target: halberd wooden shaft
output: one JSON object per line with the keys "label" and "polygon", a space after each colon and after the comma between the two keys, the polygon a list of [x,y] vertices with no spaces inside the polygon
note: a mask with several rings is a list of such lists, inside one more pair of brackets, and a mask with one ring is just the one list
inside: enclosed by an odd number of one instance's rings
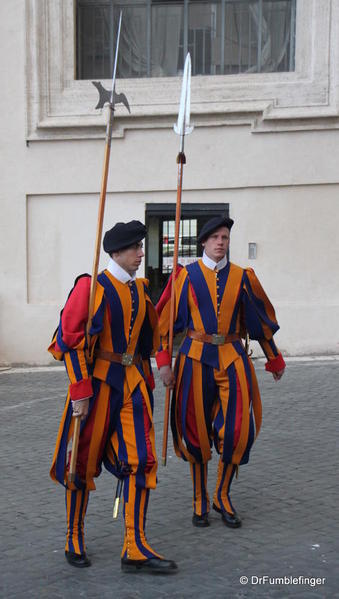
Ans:
{"label": "halberd wooden shaft", "polygon": [[109,167],[111,144],[113,117],[113,108],[109,105],[110,114],[106,134],[106,141],[102,177],[101,188],[98,212],[95,247],[92,272],[89,303],[88,321],[86,327],[87,345],[89,349],[89,332],[91,328],[94,310],[95,294],[98,272],[103,224],[106,198],[107,186]]}
{"label": "halberd wooden shaft", "polygon": [[[95,295],[98,272],[99,259],[105,206],[106,195],[110,155],[113,115],[113,108],[109,106],[110,114],[106,134],[106,141],[100,198],[99,203],[97,225],[95,247],[90,293],[88,318],[86,328],[87,351],[89,355],[90,345],[90,340],[89,333],[91,328],[94,309]],[[71,457],[71,463],[69,477],[70,482],[74,482],[80,430],[80,417],[75,417]],[[72,471],[72,463],[74,468]]]}
{"label": "halberd wooden shaft", "polygon": [[[182,186],[183,178],[183,166],[186,162],[185,153],[180,151],[177,158],[178,166],[177,197],[176,206],[175,228],[174,245],[173,265],[171,291],[170,302],[169,329],[169,338],[168,351],[170,359],[170,366],[172,366],[173,343],[174,335],[175,301],[175,283],[178,260],[178,254],[180,227],[181,209]],[[168,433],[170,404],[171,388],[166,388],[164,415],[163,435],[162,458],[162,465],[166,467],[167,459]]]}
{"label": "halberd wooden shaft", "polygon": [[[89,302],[88,316],[85,333],[87,346],[87,355],[90,359],[90,331],[92,324],[94,310],[96,287],[98,272],[102,232],[104,216],[106,197],[109,166],[111,145],[114,111],[114,97],[118,55],[120,35],[122,19],[122,10],[120,14],[118,29],[112,80],[112,86],[106,130],[104,159],[102,175],[100,197],[98,211],[95,246],[91,282]],[[80,421],[78,417],[75,417],[75,423],[72,447],[71,461],[76,466],[80,428]],[[76,430],[78,437],[76,441]]]}
{"label": "halberd wooden shaft", "polygon": [[[193,129],[190,125],[190,92],[191,62],[190,55],[188,52],[185,60],[177,124],[174,125],[174,130],[180,137],[180,149],[177,158],[178,167],[177,194],[175,226],[174,247],[172,280],[170,302],[169,329],[169,341],[168,350],[170,361],[170,367],[172,367],[173,340],[174,334],[175,306],[175,284],[178,260],[179,233],[180,229],[181,207],[182,186],[183,178],[183,166],[186,162],[186,158],[184,152],[184,141],[185,135],[191,133]],[[163,437],[162,458],[162,463],[165,467],[167,460],[168,431],[170,404],[171,389],[167,387],[166,392],[165,403]]]}
{"label": "halberd wooden shaft", "polygon": [[79,439],[80,431],[80,426],[81,416],[74,416],[74,428],[72,442],[71,460],[68,478],[69,482],[75,482],[76,472],[76,467],[78,448]]}

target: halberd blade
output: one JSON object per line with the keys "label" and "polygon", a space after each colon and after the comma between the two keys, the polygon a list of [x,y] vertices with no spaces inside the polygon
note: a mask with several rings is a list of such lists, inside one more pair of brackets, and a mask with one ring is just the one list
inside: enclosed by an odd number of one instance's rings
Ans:
{"label": "halberd blade", "polygon": [[124,93],[117,94],[115,90],[116,75],[117,67],[120,38],[121,27],[122,21],[122,10],[120,13],[117,36],[115,55],[113,68],[112,79],[112,84],[110,92],[104,88],[100,82],[92,81],[93,85],[97,88],[99,95],[99,99],[95,109],[103,108],[106,103],[110,104],[110,105],[114,113],[114,108],[115,104],[119,103],[123,103],[129,112],[130,114],[130,109],[128,101]]}
{"label": "halberd blade", "polygon": [[[99,95],[99,99],[97,104],[95,108],[98,109],[103,108],[105,104],[110,103],[111,95],[111,91],[106,89],[102,86],[101,82],[92,81],[92,84],[97,88]],[[122,103],[130,113],[130,107],[126,95],[123,93],[118,94],[114,89],[114,105],[119,104],[117,103]]]}

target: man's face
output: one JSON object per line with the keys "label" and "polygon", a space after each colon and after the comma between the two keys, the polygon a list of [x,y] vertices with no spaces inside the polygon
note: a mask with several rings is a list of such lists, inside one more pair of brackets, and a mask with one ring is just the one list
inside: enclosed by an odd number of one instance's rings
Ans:
{"label": "man's face", "polygon": [[222,226],[211,234],[202,245],[208,257],[215,262],[219,262],[226,254],[228,250],[229,246],[230,238],[230,232],[228,228],[224,226]]}
{"label": "man's face", "polygon": [[112,254],[113,259],[119,264],[119,266],[129,273],[132,277],[138,269],[144,256],[143,243],[140,241],[125,249],[119,251]]}

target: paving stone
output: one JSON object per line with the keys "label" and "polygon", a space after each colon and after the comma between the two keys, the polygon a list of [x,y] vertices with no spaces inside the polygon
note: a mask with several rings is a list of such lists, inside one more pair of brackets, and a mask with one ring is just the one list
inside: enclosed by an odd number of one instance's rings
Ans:
{"label": "paving stone", "polygon": [[[165,599],[270,597],[327,598],[339,597],[338,553],[339,549],[338,517],[339,361],[314,361],[307,362],[290,362],[283,380],[276,384],[264,370],[262,362],[255,361],[263,400],[263,428],[252,452],[250,464],[240,468],[239,477],[232,485],[232,500],[243,519],[243,528],[232,531],[223,525],[219,515],[211,512],[209,529],[197,530],[191,524],[192,508],[191,485],[188,465],[177,459],[170,441],[167,468],[159,466],[158,487],[151,495],[148,516],[147,535],[151,544],[167,557],[177,560],[180,570],[170,578],[122,574],[120,567],[120,554],[123,538],[122,516],[116,523],[111,520],[112,503],[115,492],[115,479],[105,470],[97,481],[97,491],[91,494],[86,521],[86,540],[93,567],[83,570],[70,569],[64,558],[65,519],[63,489],[49,479],[49,470],[67,383],[63,369],[0,370],[0,409],[1,427],[0,450],[1,480],[0,511],[1,530],[0,573],[0,597],[6,599],[36,598],[59,599],[68,598]],[[160,456],[164,397],[160,382],[156,376],[155,415],[158,453]],[[273,579],[289,577],[327,578],[324,585],[256,582],[263,575]],[[209,466],[209,490],[212,495],[216,476],[217,458],[215,454]],[[248,576],[248,584],[240,584],[240,576]]]}

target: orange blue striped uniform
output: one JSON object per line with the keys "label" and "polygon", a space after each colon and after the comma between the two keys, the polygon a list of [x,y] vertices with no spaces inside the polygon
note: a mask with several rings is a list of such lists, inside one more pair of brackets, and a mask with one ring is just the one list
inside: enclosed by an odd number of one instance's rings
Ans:
{"label": "orange blue striped uniform", "polygon": [[[132,559],[146,559],[157,554],[151,550],[145,539],[144,528],[149,490],[156,487],[157,462],[153,421],[153,392],[154,384],[149,357],[159,344],[158,317],[148,294],[146,279],[136,279],[128,283],[122,283],[106,270],[98,275],[89,347],[86,342],[85,329],[87,320],[90,285],[90,276],[79,277],[62,312],[59,325],[49,349],[55,359],[64,360],[70,382],[69,389],[60,425],[50,474],[53,480],[58,481],[66,487],[67,534],[66,550],[78,553],[85,552],[84,521],[88,499],[88,492],[95,489],[94,477],[99,476],[103,465],[115,476],[124,477],[125,521],[129,526],[125,531],[123,554]],[[71,401],[89,397],[89,414],[81,424],[75,483],[68,482],[69,457],[67,447],[73,433],[73,425]],[[128,366],[98,358],[88,360],[88,355],[93,355],[94,349],[123,354],[141,355],[142,362]]]}
{"label": "orange blue striped uniform", "polygon": [[[171,405],[171,425],[175,450],[178,456],[190,462],[194,493],[193,506],[195,513],[200,515],[209,512],[209,499],[207,491],[207,463],[211,458],[211,448],[213,443],[220,456],[217,484],[213,500],[217,507],[233,513],[229,492],[236,465],[247,463],[253,443],[260,430],[262,412],[260,396],[254,368],[241,339],[221,345],[215,345],[186,336],[180,346],[175,366],[176,382]],[[284,361],[273,340],[273,335],[279,328],[273,307],[265,293],[252,269],[244,269],[230,262],[218,271],[212,271],[201,259],[183,268],[179,268],[175,283],[175,307],[174,334],[179,333],[188,329],[206,334],[237,335],[244,338],[248,332],[250,339],[258,340],[267,358],[266,369],[273,372],[284,368]],[[157,355],[158,367],[170,363],[167,351],[171,284],[171,277],[157,305],[160,322],[161,345]]]}

